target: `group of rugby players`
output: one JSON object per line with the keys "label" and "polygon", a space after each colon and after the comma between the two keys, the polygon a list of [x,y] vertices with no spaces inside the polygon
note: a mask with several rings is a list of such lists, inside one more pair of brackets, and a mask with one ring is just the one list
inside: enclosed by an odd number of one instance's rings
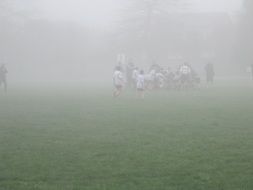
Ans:
{"label": "group of rugby players", "polygon": [[[137,67],[136,68],[132,62],[123,67],[119,64],[115,69],[113,76],[113,81],[115,88],[114,97],[119,97],[125,87],[137,89],[136,90],[139,98],[143,98],[145,90],[164,89],[184,90],[191,89],[196,89],[200,82],[200,78],[190,64],[184,63],[181,65],[174,71],[169,67],[165,69],[158,65],[154,64],[150,67],[147,73]],[[210,73],[207,77],[207,81],[212,82],[214,75],[212,64],[207,64],[206,69],[206,73]]]}

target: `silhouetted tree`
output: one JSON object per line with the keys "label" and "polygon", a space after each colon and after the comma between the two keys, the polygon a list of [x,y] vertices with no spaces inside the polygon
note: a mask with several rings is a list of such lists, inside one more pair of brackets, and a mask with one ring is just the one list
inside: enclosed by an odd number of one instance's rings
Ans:
{"label": "silhouetted tree", "polygon": [[125,49],[132,51],[138,50],[139,52],[141,51],[146,60],[151,61],[155,56],[155,49],[159,49],[160,51],[164,48],[165,41],[169,39],[170,26],[169,25],[171,13],[179,9],[183,9],[187,6],[186,1],[182,0],[166,0],[168,1],[160,0],[131,0],[129,6],[123,13],[123,18],[121,24],[121,31],[120,33],[125,41]]}
{"label": "silhouetted tree", "polygon": [[242,65],[248,65],[253,63],[253,56],[252,52],[253,46],[253,40],[252,36],[253,30],[253,1],[251,0],[244,0],[244,11],[241,18],[241,23],[239,26],[239,41],[238,45],[237,50],[239,54],[239,58],[238,61],[241,62]]}

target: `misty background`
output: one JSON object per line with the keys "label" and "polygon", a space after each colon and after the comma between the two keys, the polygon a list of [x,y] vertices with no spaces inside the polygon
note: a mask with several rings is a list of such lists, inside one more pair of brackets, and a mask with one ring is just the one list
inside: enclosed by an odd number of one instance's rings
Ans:
{"label": "misty background", "polygon": [[0,0],[0,62],[5,63],[9,71],[8,78],[11,84],[28,83],[42,84],[57,83],[67,84],[76,83],[90,83],[111,84],[112,71],[118,60],[118,54],[125,54],[127,61],[133,60],[134,64],[146,69],[154,62],[164,67],[170,66],[174,69],[185,61],[189,62],[197,71],[200,75],[204,75],[204,67],[207,62],[213,62],[217,76],[245,76],[247,67],[253,63],[253,39],[251,35],[253,31],[253,3],[249,0],[91,0]]}

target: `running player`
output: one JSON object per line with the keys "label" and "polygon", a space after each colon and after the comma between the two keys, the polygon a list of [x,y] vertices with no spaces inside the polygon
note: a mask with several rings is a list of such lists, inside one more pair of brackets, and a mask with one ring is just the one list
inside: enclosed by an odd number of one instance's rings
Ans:
{"label": "running player", "polygon": [[115,89],[113,95],[115,98],[121,95],[123,88],[124,84],[124,80],[123,73],[121,71],[121,67],[119,66],[117,66],[114,72],[113,77],[113,81]]}
{"label": "running player", "polygon": [[144,72],[145,71],[141,70],[138,76],[136,81],[137,93],[138,98],[139,98],[143,99],[144,97],[145,85],[145,81]]}

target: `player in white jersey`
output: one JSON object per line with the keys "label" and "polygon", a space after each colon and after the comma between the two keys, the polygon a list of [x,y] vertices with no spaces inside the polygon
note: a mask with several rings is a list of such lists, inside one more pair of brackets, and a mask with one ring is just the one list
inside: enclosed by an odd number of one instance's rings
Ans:
{"label": "player in white jersey", "polygon": [[150,90],[154,89],[155,85],[155,79],[156,71],[157,70],[153,69],[149,71],[149,73],[145,75],[145,79],[147,88]]}
{"label": "player in white jersey", "polygon": [[139,74],[138,68],[136,67],[135,67],[132,73],[132,80],[134,84],[134,87],[136,87],[136,84],[137,78]]}
{"label": "player in white jersey", "polygon": [[191,69],[187,63],[184,63],[184,64],[180,66],[179,71],[181,78],[181,83],[188,83],[191,78],[191,71],[192,73]]}
{"label": "player in white jersey", "polygon": [[162,88],[164,87],[165,77],[162,73],[163,72],[158,72],[155,74],[156,86],[156,87],[161,89]]}
{"label": "player in white jersey", "polygon": [[120,95],[122,92],[124,84],[124,80],[123,73],[121,71],[121,67],[119,66],[117,66],[114,72],[113,77],[113,81],[115,89],[113,95],[115,97],[121,96]]}
{"label": "player in white jersey", "polygon": [[141,70],[137,77],[136,84],[137,92],[137,96],[140,98],[144,98],[145,84],[145,79],[144,72],[145,71]]}

